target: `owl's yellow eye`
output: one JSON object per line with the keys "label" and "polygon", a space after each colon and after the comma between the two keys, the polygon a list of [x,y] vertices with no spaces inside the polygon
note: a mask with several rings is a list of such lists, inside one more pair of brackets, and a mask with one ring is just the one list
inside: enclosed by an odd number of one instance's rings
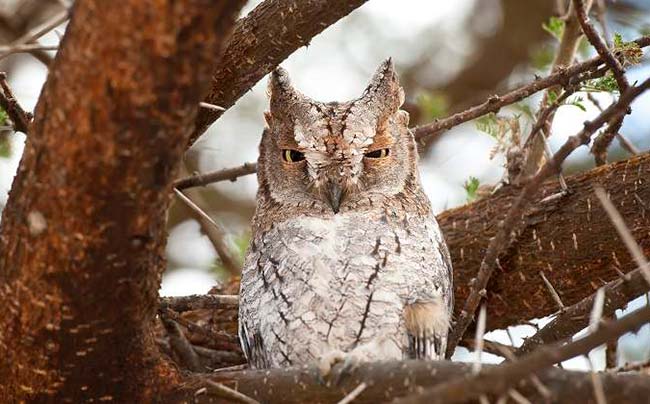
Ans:
{"label": "owl's yellow eye", "polygon": [[364,156],[368,158],[378,159],[379,158],[383,158],[388,156],[390,151],[387,147],[382,149],[378,149],[370,152],[365,153]]}
{"label": "owl's yellow eye", "polygon": [[282,149],[282,154],[284,161],[292,163],[299,162],[305,159],[304,153],[291,149],[284,149],[283,151]]}

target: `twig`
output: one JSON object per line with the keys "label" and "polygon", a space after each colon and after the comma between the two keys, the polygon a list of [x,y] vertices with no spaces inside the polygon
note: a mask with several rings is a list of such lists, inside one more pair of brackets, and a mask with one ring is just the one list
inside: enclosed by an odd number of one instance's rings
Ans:
{"label": "twig", "polygon": [[338,404],[348,404],[355,400],[367,387],[367,384],[364,382],[362,382],[354,389],[351,392],[338,402]]}
{"label": "twig", "polygon": [[233,274],[241,273],[241,266],[238,262],[227,243],[224,229],[219,225],[206,213],[197,205],[178,189],[174,187],[174,191],[180,200],[194,212],[200,221],[204,221],[210,224],[214,230],[210,239],[214,246],[216,251],[224,266]]}
{"label": "twig", "polygon": [[217,111],[221,112],[226,110],[226,108],[216,105],[205,102],[200,102],[199,105],[200,107],[208,109],[213,111]]}
{"label": "twig", "polygon": [[170,309],[180,313],[182,312],[203,309],[236,309],[238,306],[238,295],[196,295],[172,297],[162,297],[159,299],[161,308]]}
{"label": "twig", "polygon": [[554,364],[585,353],[603,344],[628,332],[634,331],[650,321],[650,307],[644,307],[613,322],[602,325],[599,330],[584,337],[563,345],[559,344],[544,346],[532,353],[515,362],[508,362],[492,368],[486,369],[477,375],[469,376],[463,376],[395,401],[400,404],[413,403],[447,403],[464,402],[478,397],[484,394],[499,394],[509,389],[521,380]]}
{"label": "twig", "polygon": [[578,134],[571,136],[555,154],[524,187],[519,196],[513,204],[488,246],[487,250],[479,268],[477,276],[472,280],[469,294],[449,339],[447,357],[450,357],[459,340],[461,339],[473,317],[476,310],[482,298],[486,293],[485,289],[494,269],[495,263],[499,255],[510,243],[513,231],[519,223],[524,210],[544,180],[558,171],[562,163],[572,151],[581,145],[588,143],[592,134],[604,124],[620,117],[627,113],[629,104],[640,94],[650,87],[650,78],[636,87],[632,87],[622,94],[618,101],[610,106],[591,122],[585,122],[584,127]]}
{"label": "twig", "polygon": [[259,402],[239,392],[220,383],[215,382],[210,380],[204,380],[207,388],[207,392],[224,398],[232,400],[236,402],[248,404],[259,404]]}
{"label": "twig", "polygon": [[54,45],[26,44],[19,44],[21,45],[0,46],[0,61],[10,55],[18,53],[31,53],[35,51],[55,51],[59,49],[58,45]]}
{"label": "twig", "polygon": [[650,368],[650,360],[645,361],[633,363],[628,363],[624,365],[617,368],[608,370],[608,371],[613,373],[626,372],[632,372],[642,370],[640,369]]}
{"label": "twig", "polygon": [[641,249],[635,240],[620,214],[609,199],[606,193],[602,188],[597,186],[598,187],[594,187],[594,191],[599,200],[619,234],[620,237],[628,249],[647,283],[650,287],[650,267]]}
{"label": "twig", "polygon": [[[587,38],[608,67],[612,73],[618,85],[619,91],[623,92],[629,88],[629,83],[626,77],[624,69],[622,65],[603,41],[594,27],[589,21],[583,0],[572,0],[576,10],[576,14],[581,27]],[[597,165],[601,165],[606,164],[606,160],[607,150],[611,142],[622,126],[622,118],[611,123],[609,127],[596,140],[592,148],[592,153],[595,157]]]}
{"label": "twig", "polygon": [[629,84],[625,76],[625,72],[622,65],[619,61],[608,48],[592,24],[590,24],[586,9],[583,0],[573,0],[578,21],[585,35],[589,41],[594,47],[599,55],[611,71],[618,85],[620,91],[622,92],[629,88]]}
{"label": "twig", "polygon": [[174,182],[174,188],[181,190],[192,187],[203,186],[208,184],[227,180],[232,181],[236,181],[238,177],[255,173],[258,165],[254,162],[249,162],[237,167],[218,170],[203,174],[197,174],[184,178],[178,180]]}
{"label": "twig", "polygon": [[541,272],[539,273],[551,296],[558,306],[559,309],[562,310],[566,307],[565,306],[562,301],[559,295],[553,286],[550,282],[546,277],[543,271],[539,271]]}
{"label": "twig", "polygon": [[161,320],[167,332],[169,339],[169,343],[171,350],[175,353],[182,365],[195,372],[205,371],[205,369],[201,364],[198,356],[184,334],[179,324],[175,321],[164,316],[161,316]]}
{"label": "twig", "polygon": [[26,113],[15,98],[8,84],[6,75],[4,72],[0,72],[0,107],[6,111],[13,124],[14,130],[23,132],[23,133],[27,134],[31,118],[31,114]]}
{"label": "twig", "polygon": [[484,342],[484,337],[486,321],[486,308],[483,304],[480,310],[477,323],[475,339],[475,358],[472,369],[472,372],[476,374],[480,372],[482,363],[481,360]]}
{"label": "twig", "polygon": [[605,295],[604,290],[601,286],[596,292],[593,305],[592,310],[590,314],[589,327],[589,332],[594,332],[597,330],[602,318],[603,314],[604,301]]}

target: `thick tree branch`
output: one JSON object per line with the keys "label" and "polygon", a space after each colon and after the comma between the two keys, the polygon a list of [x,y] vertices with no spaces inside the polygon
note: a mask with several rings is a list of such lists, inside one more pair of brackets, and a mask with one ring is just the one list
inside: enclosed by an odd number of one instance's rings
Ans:
{"label": "thick tree branch", "polygon": [[[291,54],[300,47],[308,45],[312,38],[366,2],[366,0],[266,0],[238,22],[222,62],[213,73],[213,87],[205,102],[227,108],[231,107],[241,96]],[[222,115],[222,111],[201,109],[197,118],[196,128],[190,139],[190,145],[215,121]]]}
{"label": "thick tree branch", "polygon": [[[210,403],[210,397],[202,394],[196,394],[205,383],[206,377],[234,388],[250,397],[264,403],[333,403],[339,401],[362,383],[366,383],[367,387],[353,402],[361,404],[366,403],[388,402],[397,397],[416,392],[424,388],[438,385],[452,379],[470,374],[471,365],[453,362],[405,361],[398,362],[366,363],[356,368],[337,385],[319,383],[318,371],[315,367],[227,372],[220,372],[213,375],[196,375],[189,379],[183,387],[170,399],[178,401],[189,398],[195,399],[197,403]],[[551,391],[550,402],[573,404],[593,395],[593,389],[590,374],[582,372],[565,371],[555,368],[549,368],[538,373],[540,381]],[[632,402],[645,400],[650,392],[650,384],[647,376],[633,375],[601,374],[604,389],[610,402]],[[517,387],[517,391],[533,402],[546,402],[535,383],[525,379]],[[341,367],[335,367],[329,380],[336,380]],[[495,368],[491,365],[484,365],[485,372]]]}

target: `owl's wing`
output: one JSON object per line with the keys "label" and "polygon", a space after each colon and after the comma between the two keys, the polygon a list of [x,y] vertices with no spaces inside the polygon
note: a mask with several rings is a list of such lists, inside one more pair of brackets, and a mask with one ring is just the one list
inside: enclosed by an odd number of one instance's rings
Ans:
{"label": "owl's wing", "polygon": [[410,358],[417,359],[439,360],[444,359],[447,345],[447,338],[453,311],[453,271],[448,248],[440,233],[438,237],[434,238],[439,255],[432,260],[431,267],[434,283],[441,288],[439,293],[423,298],[405,306],[404,313],[408,339],[405,355]]}

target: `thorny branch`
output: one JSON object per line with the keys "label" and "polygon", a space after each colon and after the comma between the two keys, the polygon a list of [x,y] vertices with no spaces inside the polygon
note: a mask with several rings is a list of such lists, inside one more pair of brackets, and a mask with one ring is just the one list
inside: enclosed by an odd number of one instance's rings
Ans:
{"label": "thorny branch", "polygon": [[[596,50],[599,55],[605,62],[617,83],[619,91],[623,92],[629,88],[629,83],[625,75],[625,71],[621,63],[607,46],[589,20],[583,0],[573,0],[573,4],[576,10],[576,14],[581,27],[586,37]],[[592,148],[592,153],[595,157],[597,165],[601,165],[606,163],[607,149],[622,126],[622,118],[612,122],[609,126],[596,140]]]}
{"label": "thorny branch", "polygon": [[459,341],[463,336],[480,302],[485,295],[487,283],[495,267],[498,256],[509,244],[519,222],[521,216],[542,183],[553,174],[558,172],[562,163],[572,151],[581,145],[588,143],[593,133],[605,124],[619,118],[627,113],[630,103],[650,86],[650,78],[636,87],[632,87],[622,95],[617,102],[611,105],[593,120],[584,124],[584,128],[577,134],[569,138],[555,154],[524,187],[520,195],[501,224],[495,236],[490,242],[476,277],[471,283],[470,293],[449,338],[447,357],[450,357]]}
{"label": "thorny branch", "polygon": [[4,72],[0,72],[0,107],[6,111],[11,120],[16,131],[20,131],[26,134],[28,130],[31,119],[31,115],[23,110],[14,96],[8,84],[6,75]]}

